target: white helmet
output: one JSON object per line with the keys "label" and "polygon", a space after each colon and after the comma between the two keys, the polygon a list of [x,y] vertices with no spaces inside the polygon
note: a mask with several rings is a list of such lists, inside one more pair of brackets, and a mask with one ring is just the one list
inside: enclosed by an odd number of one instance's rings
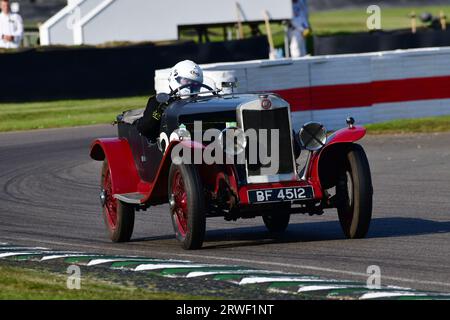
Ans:
{"label": "white helmet", "polygon": [[170,73],[169,80],[169,85],[171,90],[173,91],[181,87],[186,85],[190,85],[180,90],[179,93],[182,95],[186,95],[200,92],[201,86],[203,82],[203,72],[201,68],[194,62],[189,60],[185,60],[178,63],[172,68]]}

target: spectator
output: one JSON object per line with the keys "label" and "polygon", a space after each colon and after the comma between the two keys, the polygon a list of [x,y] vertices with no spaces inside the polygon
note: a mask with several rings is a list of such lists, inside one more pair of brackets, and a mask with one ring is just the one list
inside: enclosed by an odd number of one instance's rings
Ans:
{"label": "spectator", "polygon": [[0,37],[1,35],[0,44],[0,48],[14,49],[19,47],[23,36],[23,23],[22,19],[19,14],[10,12],[10,4],[9,0],[0,0],[0,6],[1,10],[0,17]]}
{"label": "spectator", "polygon": [[290,47],[291,57],[298,57],[305,56],[307,53],[305,37],[310,33],[309,15],[307,3],[307,0],[293,0],[293,18],[291,22],[291,26],[289,31]]}
{"label": "spectator", "polygon": [[425,24],[427,27],[428,28],[436,30],[441,30],[442,28],[441,19],[438,17],[436,17],[429,13],[422,13],[420,17],[421,20],[423,24]]}

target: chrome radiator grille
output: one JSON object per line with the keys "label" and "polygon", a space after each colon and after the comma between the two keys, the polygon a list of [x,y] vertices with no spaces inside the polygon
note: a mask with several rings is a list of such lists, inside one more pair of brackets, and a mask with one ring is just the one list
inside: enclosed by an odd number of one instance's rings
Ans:
{"label": "chrome radiator grille", "polygon": [[[250,129],[254,129],[258,133],[256,137],[257,141],[254,141],[255,137],[247,135],[246,159],[247,173],[249,177],[253,176],[276,175],[286,175],[293,174],[295,171],[292,149],[292,133],[290,127],[290,115],[287,107],[268,110],[242,110],[242,120],[243,128],[246,132]],[[274,130],[278,130],[279,141],[271,141],[272,137],[271,132]],[[262,163],[261,152],[269,158],[272,158],[272,162],[266,163]],[[254,153],[256,144],[258,156],[255,160]],[[262,129],[267,130],[267,135],[260,134]],[[274,155],[278,146],[278,156]],[[270,174],[267,173],[269,168],[273,169],[270,170]],[[274,172],[273,168],[277,168]],[[272,163],[276,160],[277,163]],[[263,162],[267,162],[265,159]]]}

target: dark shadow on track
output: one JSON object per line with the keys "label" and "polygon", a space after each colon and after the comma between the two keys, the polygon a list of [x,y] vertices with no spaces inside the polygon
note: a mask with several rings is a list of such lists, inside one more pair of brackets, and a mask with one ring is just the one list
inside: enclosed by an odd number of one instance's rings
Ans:
{"label": "dark shadow on track", "polygon": [[[325,222],[304,223],[290,224],[286,232],[281,234],[276,234],[268,232],[265,226],[235,228],[211,230],[207,232],[203,249],[224,248],[243,247],[282,243],[307,242],[312,242],[342,240],[346,239],[342,231],[338,221],[327,221]],[[391,218],[379,218],[373,219],[370,228],[367,239],[411,236],[444,233],[450,233],[450,221],[444,222],[433,221],[424,219],[395,217]],[[130,243],[161,241],[175,239],[174,235],[161,235],[131,239]]]}
{"label": "dark shadow on track", "polygon": [[162,236],[147,237],[135,238],[130,240],[129,243],[135,243],[147,241],[153,241],[166,240],[175,239],[175,235],[164,235]]}
{"label": "dark shadow on track", "polygon": [[425,235],[429,234],[448,233],[450,232],[450,221],[437,221],[415,218],[392,217],[394,218],[383,218],[373,219],[368,238],[398,237],[404,236]]}
{"label": "dark shadow on track", "polygon": [[[264,226],[214,230],[208,231],[205,243],[203,247],[208,249],[217,248],[238,247],[253,246],[276,243],[309,242],[322,241],[343,240],[345,239],[338,221],[329,221],[325,222],[291,224],[285,233],[279,235],[269,233]],[[380,238],[410,236],[443,233],[450,233],[450,221],[446,222],[440,222],[422,219],[395,217],[393,218],[381,218],[373,219],[370,228],[367,238]],[[225,242],[230,241],[235,243],[221,244],[214,244],[208,245],[208,242]]]}

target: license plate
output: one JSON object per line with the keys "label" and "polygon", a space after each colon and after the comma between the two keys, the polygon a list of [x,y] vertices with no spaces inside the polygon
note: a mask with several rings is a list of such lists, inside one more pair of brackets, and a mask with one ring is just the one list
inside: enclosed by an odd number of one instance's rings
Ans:
{"label": "license plate", "polygon": [[300,200],[306,200],[313,199],[314,195],[312,187],[293,187],[289,188],[266,189],[256,190],[252,190],[248,191],[249,201],[251,203],[257,203],[278,202]]}

